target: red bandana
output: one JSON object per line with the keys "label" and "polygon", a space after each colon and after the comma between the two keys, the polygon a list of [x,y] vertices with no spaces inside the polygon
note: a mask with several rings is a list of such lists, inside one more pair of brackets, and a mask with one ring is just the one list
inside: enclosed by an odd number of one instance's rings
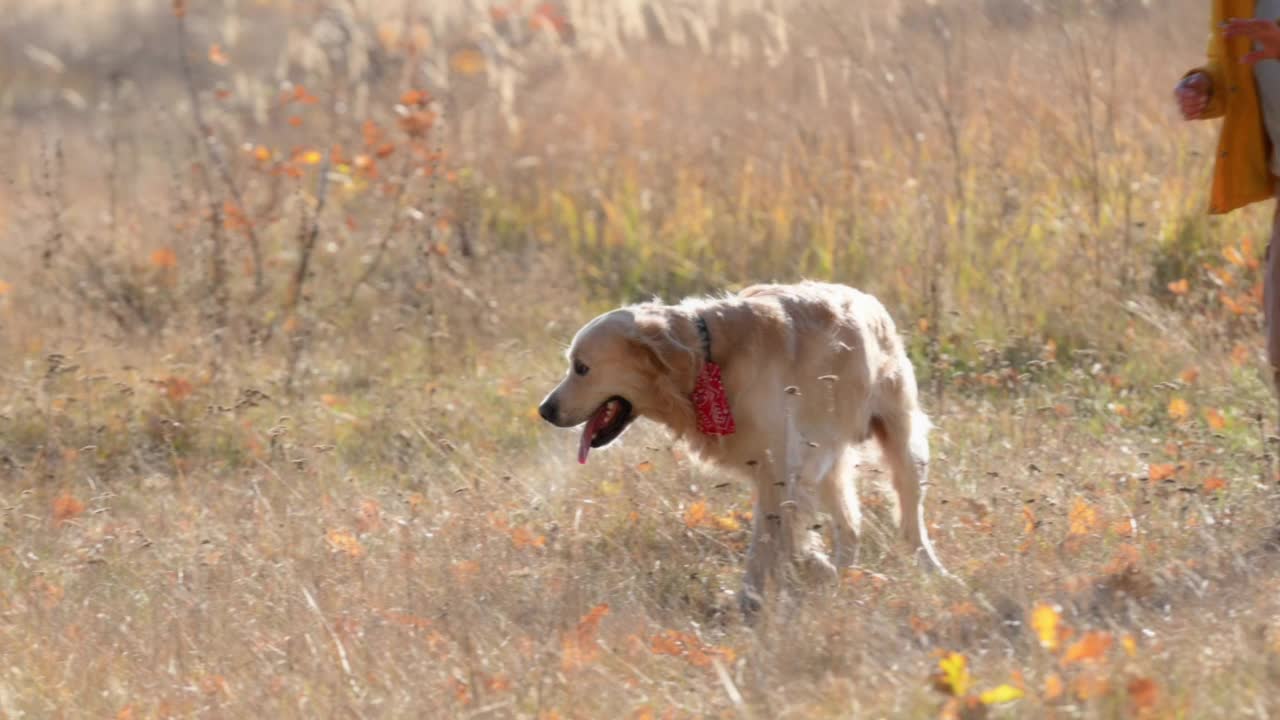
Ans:
{"label": "red bandana", "polygon": [[699,375],[691,396],[696,412],[698,430],[705,435],[714,436],[725,436],[733,434],[736,428],[721,378],[721,369],[715,362],[705,362]]}

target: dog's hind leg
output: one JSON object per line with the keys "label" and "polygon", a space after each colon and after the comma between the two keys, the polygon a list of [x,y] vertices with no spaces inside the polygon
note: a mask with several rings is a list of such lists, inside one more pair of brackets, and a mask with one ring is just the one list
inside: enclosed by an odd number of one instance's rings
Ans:
{"label": "dog's hind leg", "polygon": [[929,456],[927,435],[929,427],[929,420],[921,411],[909,409],[904,402],[889,412],[872,416],[871,428],[882,448],[891,473],[900,508],[900,526],[904,537],[926,569],[946,572],[939,561],[928,537],[923,511]]}
{"label": "dog's hind leg", "polygon": [[859,537],[861,530],[861,511],[855,476],[857,458],[856,451],[851,447],[845,447],[821,480],[819,491],[822,508],[832,519],[834,524],[833,533],[834,558],[836,569],[842,569],[856,565],[858,558]]}
{"label": "dog's hind leg", "polygon": [[793,568],[804,582],[834,580],[838,575],[837,567],[832,563],[825,549],[820,526],[813,524],[818,520],[817,511],[826,509],[827,502],[824,485],[834,466],[840,462],[841,452],[825,443],[809,445],[799,471],[788,483],[788,500],[783,502],[784,525],[789,524],[793,534],[791,554],[783,558],[783,562],[794,562]]}

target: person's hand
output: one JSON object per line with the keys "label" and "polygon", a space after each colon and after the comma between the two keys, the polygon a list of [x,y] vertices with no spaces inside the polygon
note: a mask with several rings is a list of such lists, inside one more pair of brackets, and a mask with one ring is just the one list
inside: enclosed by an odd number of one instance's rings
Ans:
{"label": "person's hand", "polygon": [[1232,18],[1223,24],[1223,34],[1226,39],[1246,37],[1256,43],[1259,48],[1241,57],[1240,62],[1252,65],[1263,60],[1272,59],[1280,59],[1280,26],[1275,21],[1263,19],[1248,19]]}
{"label": "person's hand", "polygon": [[1194,120],[1200,118],[1207,107],[1212,87],[1211,78],[1204,72],[1195,72],[1186,76],[1175,88],[1175,96],[1184,120]]}

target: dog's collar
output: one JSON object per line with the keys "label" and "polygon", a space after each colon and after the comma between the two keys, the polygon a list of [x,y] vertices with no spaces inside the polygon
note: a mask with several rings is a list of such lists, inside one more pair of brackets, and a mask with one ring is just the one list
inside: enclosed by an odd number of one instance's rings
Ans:
{"label": "dog's collar", "polygon": [[704,360],[696,378],[691,397],[695,412],[698,430],[704,435],[714,437],[732,435],[735,431],[736,427],[721,375],[721,369],[711,358],[711,337],[706,320],[700,315],[695,315],[695,323],[701,342]]}
{"label": "dog's collar", "polygon": [[711,337],[706,320],[700,314],[695,317],[695,324],[699,335],[704,361],[708,363],[712,362],[711,357]]}

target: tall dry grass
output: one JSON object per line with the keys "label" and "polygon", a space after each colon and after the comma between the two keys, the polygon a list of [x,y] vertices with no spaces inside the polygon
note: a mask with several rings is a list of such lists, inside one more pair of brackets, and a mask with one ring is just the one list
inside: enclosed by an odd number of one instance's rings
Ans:
{"label": "tall dry grass", "polygon": [[[1269,208],[1209,220],[1203,215],[1213,128],[1181,125],[1169,106],[1169,84],[1200,57],[1207,19],[1200,3],[1017,2],[770,3],[741,1],[502,4],[232,0],[184,5],[23,3],[0,24],[0,411],[0,715],[19,717],[1190,717],[1274,717],[1279,667],[1274,404],[1260,378],[1258,278]],[[572,438],[541,426],[532,407],[561,371],[560,348],[579,324],[612,303],[806,277],[849,282],[884,298],[907,335],[937,426],[928,518],[956,583],[923,575],[903,560],[872,456],[863,470],[869,519],[861,564],[835,587],[803,587],[772,597],[757,625],[745,625],[734,604],[748,522],[749,489],[693,464],[660,430],[642,425],[583,470],[572,464]]]}

